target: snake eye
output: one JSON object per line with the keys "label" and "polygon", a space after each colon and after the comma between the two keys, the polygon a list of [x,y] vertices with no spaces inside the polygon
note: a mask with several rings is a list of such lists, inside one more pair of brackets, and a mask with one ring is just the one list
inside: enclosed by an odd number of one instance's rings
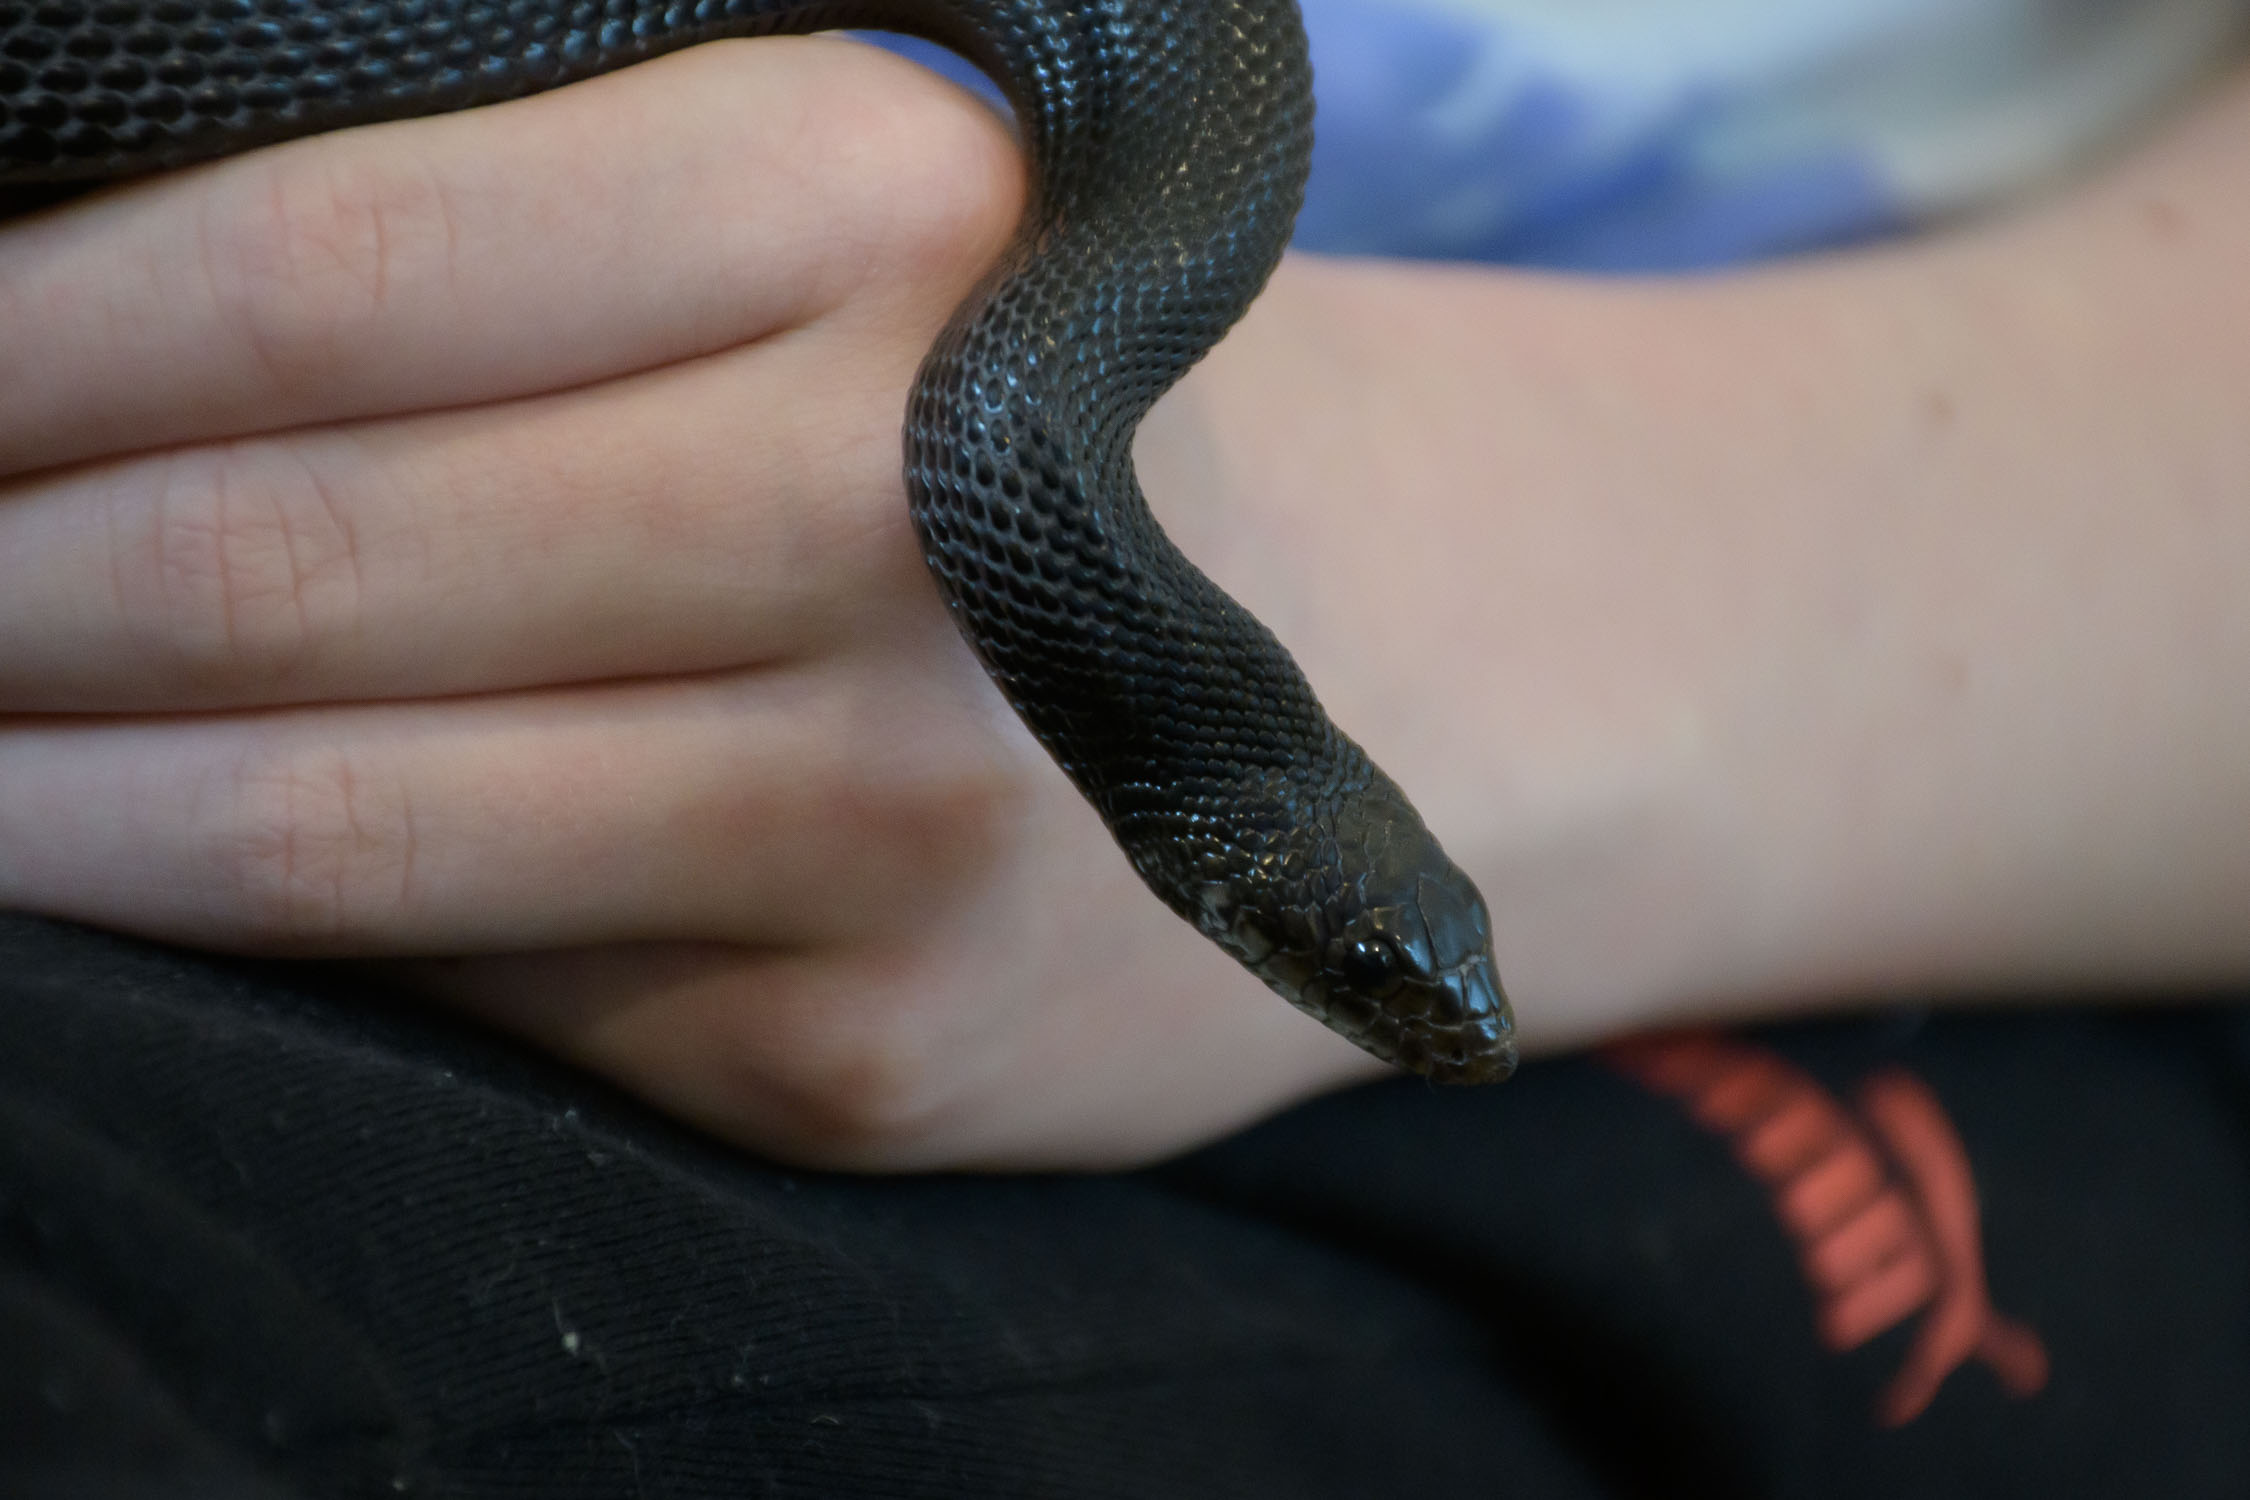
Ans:
{"label": "snake eye", "polygon": [[1391,939],[1378,935],[1355,941],[1342,952],[1340,966],[1342,975],[1356,993],[1372,999],[1384,999],[1397,991],[1405,976],[1405,960]]}

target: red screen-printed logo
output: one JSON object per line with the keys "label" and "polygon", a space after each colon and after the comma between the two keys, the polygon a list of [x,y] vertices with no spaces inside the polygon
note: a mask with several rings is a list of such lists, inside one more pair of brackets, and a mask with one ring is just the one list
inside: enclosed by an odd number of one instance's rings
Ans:
{"label": "red screen-printed logo", "polygon": [[1680,1101],[1693,1120],[1730,1141],[1737,1159],[1771,1194],[1778,1219],[1799,1248],[1801,1266],[1817,1300],[1816,1327],[1823,1345],[1839,1353],[1855,1349],[1921,1311],[1924,1315],[1903,1366],[1878,1400],[1877,1419],[1888,1427],[1904,1426],[1925,1411],[1951,1373],[1973,1358],[1987,1366],[2010,1394],[2026,1398],[2045,1387],[2049,1360],[2037,1333],[1993,1308],[1985,1281],[1978,1202],[1969,1157],[1934,1091],[1903,1068],[1884,1068],[1862,1081],[1851,1109],[1808,1074],[1765,1048],[1702,1033],[1631,1041],[1606,1049],[1607,1060],[1651,1091]]}

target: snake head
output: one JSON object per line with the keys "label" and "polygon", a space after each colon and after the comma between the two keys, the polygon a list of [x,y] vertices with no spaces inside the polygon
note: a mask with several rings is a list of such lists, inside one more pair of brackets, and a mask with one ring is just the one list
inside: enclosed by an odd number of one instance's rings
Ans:
{"label": "snake head", "polygon": [[1472,881],[1451,862],[1402,796],[1379,787],[1337,816],[1325,899],[1273,908],[1207,897],[1205,929],[1286,999],[1378,1058],[1444,1083],[1494,1083],[1512,1074],[1517,1056],[1511,1007],[1497,979],[1488,911]]}
{"label": "snake head", "polygon": [[1330,1026],[1376,1056],[1443,1083],[1478,1083],[1504,1080],[1517,1064],[1511,1009],[1496,977],[1488,912],[1473,884],[1437,852],[1434,858],[1392,887],[1372,878],[1358,882],[1332,916],[1319,970],[1304,984],[1302,1004]]}

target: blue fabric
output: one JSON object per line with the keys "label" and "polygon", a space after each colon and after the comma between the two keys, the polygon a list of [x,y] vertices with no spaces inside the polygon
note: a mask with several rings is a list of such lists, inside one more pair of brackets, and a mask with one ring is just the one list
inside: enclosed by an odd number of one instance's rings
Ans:
{"label": "blue fabric", "polygon": [[[1299,248],[1622,272],[1681,270],[1730,264],[1885,234],[1993,199],[2070,168],[2177,102],[2241,47],[2250,0],[1302,0],[1313,51],[1319,109],[1313,175],[1296,239]],[[957,78],[974,78],[965,65],[925,47],[904,48]]]}
{"label": "blue fabric", "polygon": [[1597,81],[1573,78],[1524,38],[1488,19],[1366,0],[1308,0],[1320,109],[1312,179],[1295,243],[1310,249],[1619,270],[1710,265],[1887,230],[1899,222],[1898,206],[1862,156],[1840,146],[1820,147],[1739,176],[1701,170],[1694,154],[1702,130],[1723,111],[1718,86],[1649,86],[1605,96]]}

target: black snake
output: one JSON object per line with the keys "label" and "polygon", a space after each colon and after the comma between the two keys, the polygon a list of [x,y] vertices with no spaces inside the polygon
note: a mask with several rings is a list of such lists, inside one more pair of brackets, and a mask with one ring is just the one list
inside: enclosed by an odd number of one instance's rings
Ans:
{"label": "black snake", "polygon": [[1131,435],[1151,404],[1237,320],[1279,260],[1302,195],[1311,142],[1310,63],[1292,0],[0,0],[0,188],[115,179],[357,123],[435,113],[523,95],[715,38],[864,26],[921,35],[956,50],[989,72],[1012,99],[1032,169],[1032,201],[1012,247],[927,356],[905,417],[905,477],[928,564],[959,626],[1010,703],[1093,804],[1155,894],[1287,998],[1378,1056],[1446,1081],[1504,1078],[1515,1060],[1511,1015],[1494,973],[1487,908],[1397,788],[1326,716],[1295,664],[1269,632],[1177,552],[1148,513],[1130,460]]}

